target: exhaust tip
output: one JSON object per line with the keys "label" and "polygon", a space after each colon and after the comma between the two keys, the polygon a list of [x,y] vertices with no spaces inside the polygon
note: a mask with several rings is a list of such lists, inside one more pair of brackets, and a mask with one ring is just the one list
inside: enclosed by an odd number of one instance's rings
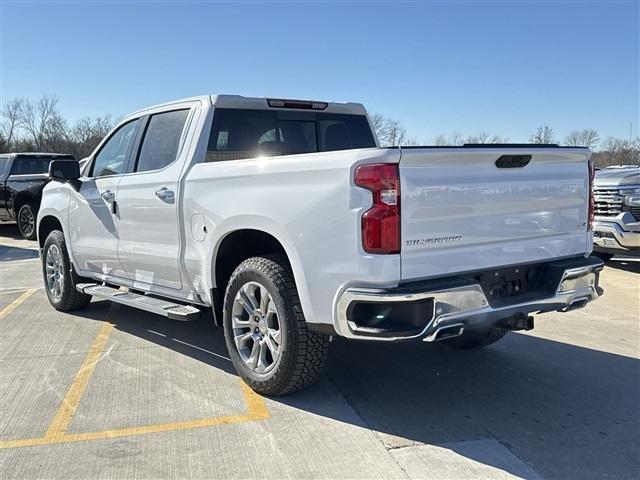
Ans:
{"label": "exhaust tip", "polygon": [[464,330],[464,325],[462,323],[440,327],[433,333],[423,339],[426,342],[432,342],[439,341],[452,338],[457,337],[463,334]]}
{"label": "exhaust tip", "polygon": [[581,308],[582,308],[592,299],[589,297],[580,297],[571,301],[568,305],[563,308],[559,309],[558,311],[562,312],[566,312],[574,310]]}
{"label": "exhaust tip", "polygon": [[577,310],[575,309],[583,308],[588,303],[589,299],[587,298],[580,298],[571,302],[567,308],[566,311]]}

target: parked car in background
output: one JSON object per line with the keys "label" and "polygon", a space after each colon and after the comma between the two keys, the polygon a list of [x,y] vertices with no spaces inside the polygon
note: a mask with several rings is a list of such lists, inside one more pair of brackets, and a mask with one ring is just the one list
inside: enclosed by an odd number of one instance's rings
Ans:
{"label": "parked car in background", "polygon": [[590,256],[593,238],[590,230],[592,165],[589,149],[551,145],[468,145],[460,147],[380,148],[364,107],[360,104],[257,98],[221,95],[192,98],[150,108],[128,115],[96,148],[83,172],[68,162],[52,162],[52,181],[45,189],[37,226],[45,288],[52,307],[63,311],[83,308],[93,296],[179,320],[188,320],[211,308],[224,331],[230,357],[241,378],[260,394],[279,395],[300,389],[317,379],[325,362],[332,334],[356,341],[444,341],[454,348],[477,348],[497,342],[510,331],[533,329],[533,313],[573,310],[599,297],[598,278],[604,262]]}
{"label": "parked car in background", "polygon": [[596,172],[594,182],[595,218],[593,230],[594,238],[594,254],[607,261],[617,254],[631,255],[636,256],[640,255],[640,165],[625,165],[606,167]]}
{"label": "parked car in background", "polygon": [[5,221],[15,220],[22,237],[35,241],[37,234],[35,226],[43,189],[49,180],[48,172],[50,161],[55,160],[66,160],[75,161],[73,155],[49,153],[11,153],[0,155],[0,220]]}

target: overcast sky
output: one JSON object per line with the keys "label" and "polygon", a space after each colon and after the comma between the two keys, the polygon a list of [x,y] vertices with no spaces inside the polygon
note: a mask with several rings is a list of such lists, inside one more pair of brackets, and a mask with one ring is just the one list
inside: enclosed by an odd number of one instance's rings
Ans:
{"label": "overcast sky", "polygon": [[538,125],[550,125],[560,140],[572,129],[595,128],[603,138],[609,136],[628,138],[631,121],[634,136],[638,135],[639,99],[639,1],[586,1],[417,2],[141,2],[1,2],[1,91],[2,103],[16,97],[37,98],[44,94],[57,94],[62,112],[69,119],[108,114],[119,116],[148,105],[204,93],[218,93],[363,102],[368,109],[401,120],[413,139],[428,144],[437,134],[458,131],[465,136],[483,131],[508,137],[512,141],[525,141]]}

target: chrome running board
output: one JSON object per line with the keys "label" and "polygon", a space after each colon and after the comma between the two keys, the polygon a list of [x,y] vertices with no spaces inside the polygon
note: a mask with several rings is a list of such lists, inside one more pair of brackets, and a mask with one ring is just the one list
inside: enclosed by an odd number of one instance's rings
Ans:
{"label": "chrome running board", "polygon": [[76,284],[76,289],[81,292],[97,298],[107,300],[124,305],[160,315],[174,320],[189,321],[198,318],[201,312],[198,308],[192,306],[176,303],[142,294],[134,293],[103,285],[92,283]]}

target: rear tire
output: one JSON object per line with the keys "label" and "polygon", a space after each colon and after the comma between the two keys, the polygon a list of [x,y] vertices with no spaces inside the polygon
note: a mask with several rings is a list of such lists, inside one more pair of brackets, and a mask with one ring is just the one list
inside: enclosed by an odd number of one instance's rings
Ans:
{"label": "rear tire", "polygon": [[37,212],[34,205],[30,203],[24,203],[19,209],[16,218],[19,232],[26,240],[35,240],[37,236],[36,221]]}
{"label": "rear tire", "polygon": [[81,279],[75,275],[70,262],[63,233],[58,230],[54,230],[48,236],[44,244],[42,256],[42,268],[46,294],[50,303],[58,311],[71,311],[83,308],[90,302],[91,296],[76,290],[76,284],[81,283]]}
{"label": "rear tire", "polygon": [[466,349],[481,348],[495,343],[504,337],[508,332],[508,330],[500,327],[495,327],[489,330],[477,331],[466,331],[460,336],[443,341],[450,347],[456,349]]}
{"label": "rear tire", "polygon": [[263,395],[277,396],[300,390],[317,380],[326,362],[330,337],[308,330],[291,270],[286,257],[279,255],[252,257],[242,262],[233,273],[227,287],[223,307],[223,324],[226,343],[233,364],[241,378],[255,391]]}

